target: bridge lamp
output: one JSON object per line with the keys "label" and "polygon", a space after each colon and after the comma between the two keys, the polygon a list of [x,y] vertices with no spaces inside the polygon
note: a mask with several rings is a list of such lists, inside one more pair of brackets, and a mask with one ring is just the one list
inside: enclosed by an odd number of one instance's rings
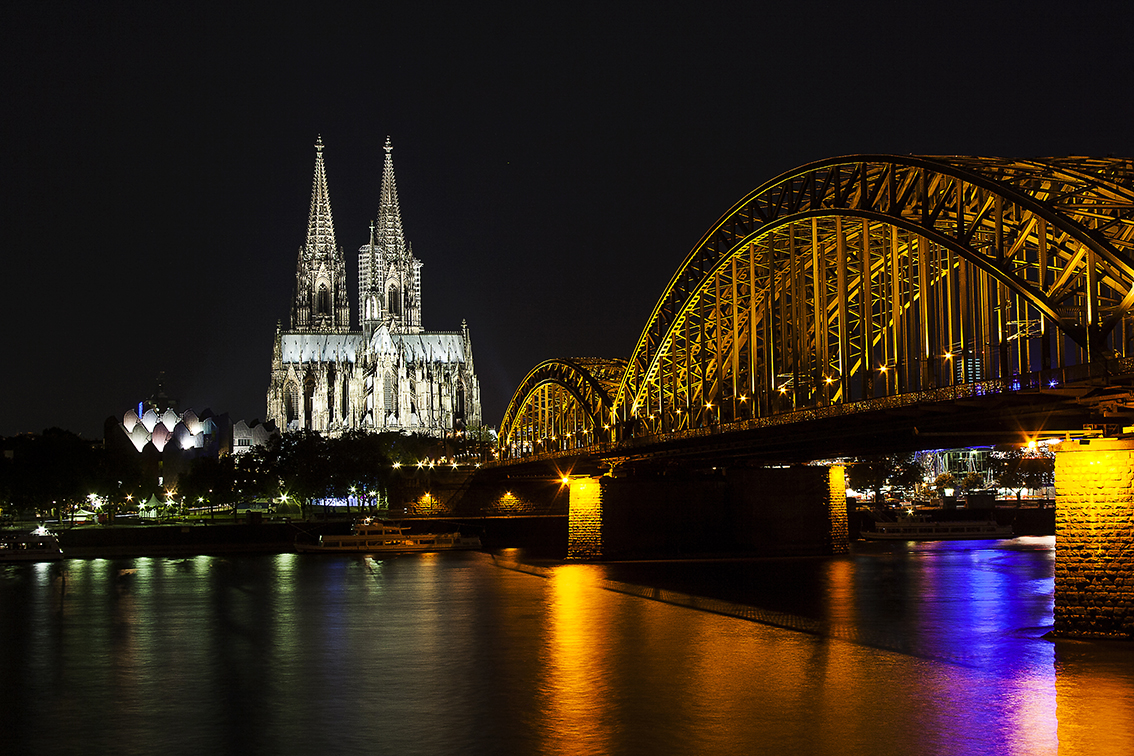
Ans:
{"label": "bridge lamp", "polygon": [[787,389],[786,385],[784,385],[779,388],[779,390],[781,394],[785,394],[787,393]]}
{"label": "bridge lamp", "polygon": [[886,373],[887,369],[887,365],[881,365],[879,368],[879,372],[884,373]]}
{"label": "bridge lamp", "polygon": [[745,402],[746,402],[748,397],[746,395],[742,395],[740,398],[740,402],[744,403]]}
{"label": "bridge lamp", "polygon": [[949,360],[953,359],[954,355],[951,351],[944,353],[944,355],[945,359]]}
{"label": "bridge lamp", "polygon": [[417,466],[419,469],[423,468],[424,464],[424,462],[420,460],[417,462]]}
{"label": "bridge lamp", "polygon": [[393,462],[392,467],[395,469],[399,469],[401,465],[400,461],[397,461]]}
{"label": "bridge lamp", "polygon": [[565,476],[562,476],[560,480],[563,485],[569,485],[570,481],[569,477]]}

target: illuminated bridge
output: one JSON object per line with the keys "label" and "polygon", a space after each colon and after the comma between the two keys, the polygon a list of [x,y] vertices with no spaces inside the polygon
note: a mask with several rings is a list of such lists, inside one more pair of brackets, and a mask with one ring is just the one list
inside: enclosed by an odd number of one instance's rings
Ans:
{"label": "illuminated bridge", "polygon": [[[1103,447],[1120,456],[1111,464],[1126,490],[1120,516],[1129,560],[1134,562],[1130,489],[1131,444],[1116,437],[1131,420],[1134,371],[1134,162],[1125,158],[1066,158],[1034,160],[945,156],[856,155],[813,162],[772,179],[735,204],[687,254],[650,314],[629,359],[551,359],[534,367],[517,389],[500,425],[500,464],[507,467],[553,462],[561,472],[576,465],[611,470],[649,460],[797,462],[849,454],[1023,440],[1025,434],[1096,435],[1093,441],[1064,443],[1057,465],[1061,513],[1069,510],[1070,461]],[[842,472],[823,469],[832,500],[840,499]],[[751,479],[746,485],[778,490],[784,485]],[[573,539],[577,490],[571,481]],[[606,482],[584,476],[577,479],[600,489]],[[1134,609],[1122,620],[1134,634]],[[838,534],[828,537],[828,549],[839,550]]]}
{"label": "illuminated bridge", "polygon": [[[617,455],[643,446],[718,432],[776,428],[767,447],[773,456],[785,439],[782,426],[868,413],[884,428],[887,418],[901,418],[906,430],[917,423],[912,409],[947,403],[951,415],[977,397],[989,397],[971,432],[993,431],[986,408],[1010,407],[1008,426],[1031,431],[1062,430],[1061,403],[1078,420],[1087,406],[1095,418],[1122,422],[1127,384],[1134,370],[1134,165],[1129,160],[1073,158],[1038,161],[964,157],[878,156],[843,157],[813,163],[777,177],[738,202],[710,229],[682,262],[651,313],[629,359],[551,359],[536,366],[518,387],[500,425],[501,454],[505,460],[586,452]],[[817,450],[813,452],[854,453],[848,443]],[[920,446],[942,446],[929,435]]]}

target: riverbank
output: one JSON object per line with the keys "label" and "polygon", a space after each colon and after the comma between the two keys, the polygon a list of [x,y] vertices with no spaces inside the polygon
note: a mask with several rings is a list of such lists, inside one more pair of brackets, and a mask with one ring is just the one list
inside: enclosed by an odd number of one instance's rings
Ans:
{"label": "riverbank", "polygon": [[[152,556],[185,556],[245,553],[285,553],[294,551],[296,542],[315,543],[321,535],[347,534],[351,531],[353,518],[308,520],[276,520],[251,518],[243,521],[219,520],[187,521],[161,524],[83,525],[60,529],[56,532],[66,558],[118,558]],[[487,517],[444,520],[433,518],[404,518],[396,520],[412,532],[423,533],[459,530],[480,537],[485,549],[521,548],[548,558],[561,558],[565,555],[567,539],[567,516],[533,516],[529,517]],[[11,529],[24,532],[35,526]]]}

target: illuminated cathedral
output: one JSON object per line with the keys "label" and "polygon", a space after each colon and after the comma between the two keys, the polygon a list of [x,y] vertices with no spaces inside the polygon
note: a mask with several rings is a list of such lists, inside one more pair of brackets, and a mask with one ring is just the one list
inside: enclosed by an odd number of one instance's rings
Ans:
{"label": "illuminated cathedral", "polygon": [[464,321],[458,331],[424,331],[422,316],[421,264],[404,235],[394,175],[391,144],[387,137],[378,211],[370,225],[369,239],[359,250],[359,329],[353,331],[343,249],[336,245],[321,138],[316,141],[316,160],[306,242],[299,250],[289,329],[277,325],[267,402],[267,418],[286,431],[310,429],[335,437],[350,429],[417,432],[440,437],[481,423],[480,390],[474,370],[470,334]]}

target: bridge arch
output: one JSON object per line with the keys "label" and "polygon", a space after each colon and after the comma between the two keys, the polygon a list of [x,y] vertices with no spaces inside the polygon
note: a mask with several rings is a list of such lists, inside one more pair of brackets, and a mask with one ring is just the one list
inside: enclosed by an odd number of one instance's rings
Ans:
{"label": "bridge arch", "polygon": [[1026,161],[994,158],[861,155],[822,160],[782,174],[742,199],[710,229],[684,260],[654,308],[614,395],[612,409],[625,426],[658,433],[987,380],[1059,381],[1063,370],[1105,357],[1134,355],[1134,327],[1128,318],[1134,301],[1134,168],[1130,160],[1075,158]]}
{"label": "bridge arch", "polygon": [[563,452],[608,440],[612,414],[612,392],[619,384],[625,368],[625,360],[600,358],[547,359],[533,368],[516,389],[501,424],[499,435],[501,448],[505,456],[518,457],[551,452]]}

